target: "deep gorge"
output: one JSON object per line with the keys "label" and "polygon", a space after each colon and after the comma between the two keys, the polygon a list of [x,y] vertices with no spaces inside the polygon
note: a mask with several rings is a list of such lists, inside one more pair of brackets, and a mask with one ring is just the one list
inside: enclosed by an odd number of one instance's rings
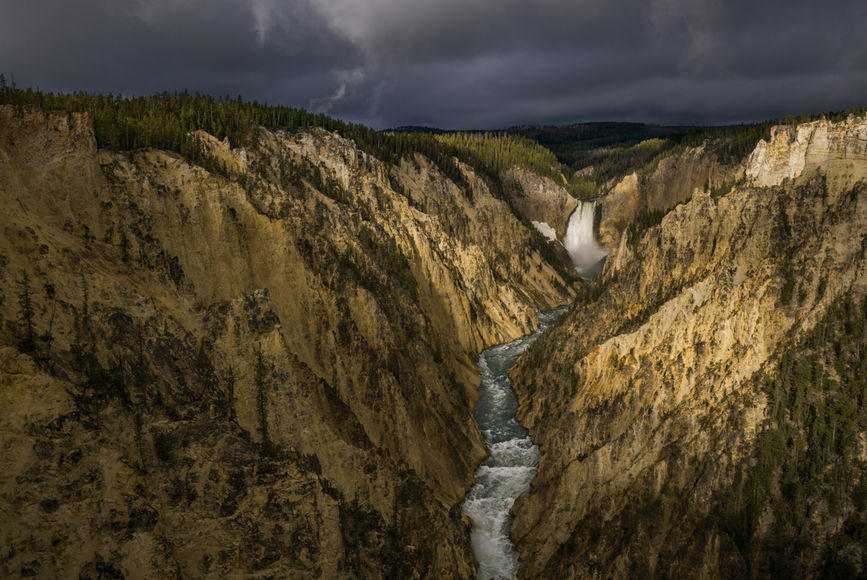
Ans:
{"label": "deep gorge", "polygon": [[495,578],[514,578],[517,572],[519,556],[510,539],[511,518],[510,511],[515,500],[529,490],[539,460],[539,452],[526,431],[516,420],[517,401],[507,374],[512,366],[538,336],[566,310],[566,306],[539,313],[539,327],[534,333],[511,342],[486,349],[479,358],[478,366],[481,377],[481,393],[475,407],[474,415],[487,443],[488,456],[475,472],[475,482],[463,503],[463,510],[473,522],[472,542],[475,556],[479,563],[478,578],[484,580]]}
{"label": "deep gorge", "polygon": [[[388,165],[357,148],[355,142],[319,128],[284,131],[257,130],[255,142],[239,148],[200,132],[203,151],[221,171],[214,174],[174,152],[155,149],[120,152],[98,147],[89,116],[9,106],[0,108],[0,184],[3,194],[3,440],[8,447],[1,484],[10,521],[3,529],[4,573],[66,577],[103,571],[147,577],[268,574],[297,577],[472,577],[475,573],[468,526],[459,509],[485,448],[472,416],[478,381],[474,362],[483,348],[522,336],[536,328],[536,312],[569,301],[576,288],[566,257],[549,250],[527,218],[566,221],[572,197],[547,178],[537,178],[530,195],[520,195],[529,217],[520,216],[467,165],[458,184],[420,153]],[[519,195],[522,177],[517,176],[507,191]]]}
{"label": "deep gorge", "polygon": [[[239,125],[230,136],[180,130],[178,144],[132,146],[104,125],[103,109],[72,111],[0,105],[0,415],[3,576],[53,577],[474,578],[478,571],[465,495],[500,464],[482,464],[487,448],[473,413],[479,399],[478,356],[506,349],[505,370],[537,326],[537,313],[568,303],[568,311],[530,346],[507,375],[515,393],[518,419],[539,449],[538,471],[528,493],[509,510],[521,578],[825,576],[864,571],[864,404],[867,122],[856,116],[780,126],[735,160],[724,137],[670,148],[661,158],[601,182],[596,203],[577,200],[575,186],[550,152],[508,137],[387,136],[311,118],[290,127]],[[497,444],[535,455],[518,428]],[[129,139],[147,140],[150,127],[133,123]]]}

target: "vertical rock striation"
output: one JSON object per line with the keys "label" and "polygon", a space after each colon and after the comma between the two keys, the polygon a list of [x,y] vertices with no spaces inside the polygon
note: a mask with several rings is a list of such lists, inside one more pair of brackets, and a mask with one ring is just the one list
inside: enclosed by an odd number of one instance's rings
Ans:
{"label": "vertical rock striation", "polygon": [[[205,134],[197,135],[224,171],[214,175],[170,152],[147,150],[123,154],[97,149],[88,116],[0,107],[0,437],[3,447],[0,499],[3,575],[170,577],[472,577],[468,525],[458,506],[485,451],[472,417],[477,379],[473,363],[481,349],[531,331],[537,311],[569,300],[573,287],[540,252],[546,242],[466,167],[464,187],[450,181],[423,156],[408,157],[398,166],[383,164],[338,135],[315,128],[292,133],[257,131],[254,145],[238,150]],[[32,297],[33,314],[24,317],[19,302],[24,293]],[[30,318],[38,335],[28,342],[23,319]]]}
{"label": "vertical rock striation", "polygon": [[[858,378],[840,355],[863,350],[863,309],[859,306],[867,292],[867,161],[867,119],[853,118],[841,123],[820,122],[774,131],[771,143],[761,142],[745,164],[746,181],[716,199],[700,189],[634,241],[622,234],[590,299],[579,301],[557,326],[535,343],[512,375],[520,403],[519,415],[543,453],[530,494],[518,502],[512,536],[522,554],[522,578],[650,577],[739,577],[784,574],[815,576],[830,570],[862,570],[863,547],[853,540],[865,517],[858,487],[865,478],[858,439],[834,439],[834,484],[821,470],[792,484],[787,469],[803,470],[816,429],[803,413],[819,413],[834,400],[856,414],[860,399],[845,401],[838,396]],[[813,378],[802,383],[788,375],[798,353],[813,353]],[[829,419],[828,430],[842,434],[848,419]],[[788,402],[773,390],[791,386]],[[791,522],[802,522],[805,538],[797,535]]]}

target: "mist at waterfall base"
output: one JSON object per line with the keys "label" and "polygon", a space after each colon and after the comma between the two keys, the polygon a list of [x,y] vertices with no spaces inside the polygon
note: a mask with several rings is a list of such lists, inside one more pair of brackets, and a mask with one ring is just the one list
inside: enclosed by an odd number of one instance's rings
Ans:
{"label": "mist at waterfall base", "polygon": [[595,240],[593,229],[595,213],[595,202],[587,202],[581,201],[571,215],[569,219],[563,244],[580,276],[586,280],[591,278],[600,272],[604,263],[603,259],[608,255],[608,249],[602,246]]}
{"label": "mist at waterfall base", "polygon": [[567,306],[539,313],[540,328],[534,333],[511,342],[484,350],[478,362],[481,379],[480,396],[475,408],[475,417],[487,444],[489,455],[475,472],[475,483],[464,500],[463,509],[473,523],[472,543],[475,556],[479,563],[478,578],[484,580],[500,577],[514,580],[518,567],[518,553],[509,537],[512,519],[510,510],[516,499],[527,492],[535,475],[540,454],[539,449],[532,442],[526,429],[518,423],[515,417],[517,401],[508,376],[508,371],[520,355],[524,353],[537,336],[566,310]]}

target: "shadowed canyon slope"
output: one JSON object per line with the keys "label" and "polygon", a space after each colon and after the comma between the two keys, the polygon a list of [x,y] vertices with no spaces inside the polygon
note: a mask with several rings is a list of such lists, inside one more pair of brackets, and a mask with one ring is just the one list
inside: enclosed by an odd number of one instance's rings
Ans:
{"label": "shadowed canyon slope", "polygon": [[495,196],[485,180],[462,164],[463,182],[458,185],[418,153],[389,166],[358,149],[351,140],[315,127],[287,133],[256,129],[253,144],[241,150],[201,132],[198,137],[223,170],[215,175],[171,152],[149,149],[125,154],[97,148],[89,116],[2,106],[0,110],[0,436],[0,492],[2,575],[51,577],[230,577],[473,577],[468,525],[459,508],[485,447],[471,415],[477,379],[474,362],[481,349],[532,331],[537,311],[572,300],[576,286],[565,256],[552,251],[528,220],[549,219],[562,229],[575,202],[549,179],[521,173],[509,179],[515,204]]}
{"label": "shadowed canyon slope", "polygon": [[[865,376],[867,265],[867,119],[852,117],[840,122],[820,121],[775,129],[738,168],[713,169],[656,225],[634,230],[611,219],[623,202],[599,200],[607,241],[616,241],[601,276],[556,327],[538,339],[513,374],[522,419],[543,454],[530,494],[517,502],[513,536],[522,554],[522,578],[647,577],[838,577],[865,569],[864,533],[867,529]],[[624,200],[637,185],[622,184],[611,195]],[[715,188],[714,180],[730,180],[726,188]]]}

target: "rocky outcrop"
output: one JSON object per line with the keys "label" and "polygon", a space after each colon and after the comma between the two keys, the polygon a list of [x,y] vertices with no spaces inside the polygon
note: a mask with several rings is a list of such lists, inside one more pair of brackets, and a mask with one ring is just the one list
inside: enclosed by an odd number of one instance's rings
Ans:
{"label": "rocky outcrop", "polygon": [[635,172],[625,177],[597,201],[600,215],[598,230],[600,242],[612,249],[619,244],[621,234],[637,216],[643,213],[665,211],[691,198],[695,190],[710,191],[725,186],[731,186],[742,178],[744,170],[739,164],[721,164],[715,153],[706,146],[690,147],[661,159],[651,174],[638,176]]}
{"label": "rocky outcrop", "polygon": [[[865,118],[839,124],[819,123],[774,132],[773,142],[760,144],[745,166],[748,182],[717,198],[700,189],[632,243],[622,235],[595,287],[565,315],[561,324],[537,340],[512,377],[520,402],[519,415],[543,453],[531,493],[516,504],[513,536],[522,555],[521,576],[528,578],[643,577],[742,577],[767,573],[756,554],[774,549],[774,538],[786,538],[780,518],[749,492],[746,508],[737,493],[764,464],[769,447],[756,448],[782,420],[766,389],[785,355],[844,302],[860,304],[867,292],[867,189],[861,179],[864,169],[863,148],[857,138],[867,127]],[[849,504],[848,491],[830,502],[810,498],[808,511],[818,530],[789,559],[789,573],[815,576],[823,554],[845,553],[858,562],[861,553],[855,544],[829,548],[831,539],[864,516],[857,501]],[[859,482],[864,475],[850,457],[845,481]],[[801,510],[808,500],[794,500],[784,485],[783,504]],[[780,467],[767,477],[782,477]]]}
{"label": "rocky outcrop", "polygon": [[485,449],[472,417],[476,378],[474,362],[479,350],[530,331],[537,310],[567,301],[574,292],[549,261],[538,237],[465,166],[467,186],[457,186],[420,155],[389,166],[359,150],[352,141],[316,128],[292,133],[258,131],[253,145],[242,148],[198,134],[223,174],[212,174],[173,153],[151,150],[123,154],[97,149],[88,117],[0,107],[0,317],[0,426],[4,448],[0,498],[3,575],[167,577],[470,577],[474,574],[467,525],[459,506]]}
{"label": "rocky outcrop", "polygon": [[578,205],[578,200],[569,194],[564,188],[557,184],[550,178],[541,176],[519,167],[515,167],[505,172],[504,179],[509,186],[508,191],[512,192],[511,199],[513,205],[522,216],[531,221],[547,223],[556,233],[558,239],[564,239],[570,215]]}
{"label": "rocky outcrop", "polygon": [[597,211],[599,215],[598,236],[599,241],[608,248],[616,247],[622,233],[639,213],[644,210],[644,206],[639,186],[639,178],[637,173],[632,173],[624,178],[613,187],[608,193],[597,200]]}
{"label": "rocky outcrop", "polygon": [[769,186],[779,185],[788,179],[793,179],[819,170],[831,177],[830,187],[839,190],[848,189],[857,182],[867,177],[867,126],[861,118],[850,116],[845,122],[834,122],[822,120],[795,126],[779,126],[772,129],[770,142],[761,141],[747,161],[745,173],[748,180],[756,185]]}

